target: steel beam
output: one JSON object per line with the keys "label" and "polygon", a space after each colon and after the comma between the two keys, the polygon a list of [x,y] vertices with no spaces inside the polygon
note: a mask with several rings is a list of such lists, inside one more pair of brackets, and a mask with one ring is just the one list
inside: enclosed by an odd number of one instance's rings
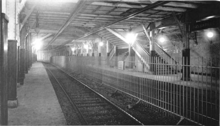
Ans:
{"label": "steel beam", "polygon": [[118,33],[111,29],[107,28],[104,28],[107,30],[122,40],[124,41],[122,42],[126,42],[124,43],[128,44],[126,39]]}
{"label": "steel beam", "polygon": [[20,28],[20,32],[24,26],[26,22],[29,18],[34,10],[36,6],[36,4],[34,4],[31,9],[32,10],[28,11],[28,13],[25,18],[22,22]]}
{"label": "steel beam", "polygon": [[17,93],[17,66],[18,62],[17,53],[17,41],[15,40],[9,40],[8,43],[8,76],[9,80],[7,81],[9,81],[8,86],[8,107],[10,108],[14,108],[18,106]]}
{"label": "steel beam", "polygon": [[78,1],[76,5],[75,6],[75,7],[70,15],[66,21],[63,25],[59,30],[57,33],[49,43],[48,41],[47,48],[48,46],[48,45],[54,42],[58,37],[67,27],[75,18],[79,12],[83,9],[84,9],[85,6],[90,3],[94,1],[92,0],[82,0]]}
{"label": "steel beam", "polygon": [[7,57],[8,51],[8,47],[7,34],[8,30],[7,28],[8,20],[5,14],[1,13],[2,11],[2,1],[0,1],[0,11],[1,9],[0,16],[0,37],[1,35],[0,40],[0,59],[0,100],[1,98],[0,103],[1,108],[0,115],[0,125],[7,125],[8,123],[8,108],[7,103],[8,99],[7,94],[8,96],[8,55]]}
{"label": "steel beam", "polygon": [[[157,1],[159,2],[155,2],[155,3],[150,5],[138,10],[135,12],[125,17],[123,17],[115,21],[109,23],[102,27],[102,26],[99,27],[95,30],[91,32],[87,33],[83,36],[75,40],[81,39],[96,33],[105,29],[105,28],[115,24],[122,21],[132,18],[136,16],[141,13],[154,8],[165,4],[169,2],[170,1]],[[72,43],[74,41],[73,39]],[[67,44],[69,43],[64,43]]]}

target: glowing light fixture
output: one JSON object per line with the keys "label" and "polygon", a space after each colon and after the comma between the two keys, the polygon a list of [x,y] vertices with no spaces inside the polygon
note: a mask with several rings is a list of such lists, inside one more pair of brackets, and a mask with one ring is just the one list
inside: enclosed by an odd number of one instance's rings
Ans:
{"label": "glowing light fixture", "polygon": [[208,31],[207,30],[206,35],[208,38],[213,38],[214,36],[214,32],[212,31]]}
{"label": "glowing light fixture", "polygon": [[163,44],[168,40],[166,36],[164,35],[159,35],[158,38],[158,42],[161,44]]}
{"label": "glowing light fixture", "polygon": [[42,48],[43,44],[41,39],[38,38],[36,39],[35,40],[32,44],[35,49],[38,50]]}
{"label": "glowing light fixture", "polygon": [[71,49],[73,52],[77,49],[75,47],[71,47]]}
{"label": "glowing light fixture", "polygon": [[84,47],[87,51],[89,47],[88,48],[88,44],[84,44]]}
{"label": "glowing light fixture", "polygon": [[99,42],[99,46],[103,46],[103,42]]}
{"label": "glowing light fixture", "polygon": [[206,19],[210,19],[215,17],[217,16],[214,15],[206,17]]}
{"label": "glowing light fixture", "polygon": [[130,32],[126,34],[125,38],[128,43],[128,44],[133,45],[137,38],[137,35],[139,34]]}

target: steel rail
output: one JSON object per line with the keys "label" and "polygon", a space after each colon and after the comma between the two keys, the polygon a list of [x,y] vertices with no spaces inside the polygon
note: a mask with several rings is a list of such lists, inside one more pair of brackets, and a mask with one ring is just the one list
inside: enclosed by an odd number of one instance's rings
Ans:
{"label": "steel rail", "polygon": [[77,111],[77,115],[78,114],[80,119],[83,124],[83,125],[87,125],[88,123],[85,119],[85,118],[77,107],[76,105],[71,99],[66,90],[62,87],[60,83],[50,69],[46,68],[50,73],[56,81],[57,82],[59,86],[62,90],[68,99],[71,104],[71,106]]}
{"label": "steel rail", "polygon": [[121,108],[116,105],[101,94],[91,88],[85,84],[81,81],[75,78],[68,73],[54,65],[51,66],[53,66],[64,73],[65,74],[69,76],[67,77],[71,77],[69,78],[77,81],[85,87],[87,88],[100,97],[104,100],[106,101],[115,108],[122,112],[124,114],[128,116],[135,121],[141,125],[144,125],[142,122],[137,119],[127,112]]}

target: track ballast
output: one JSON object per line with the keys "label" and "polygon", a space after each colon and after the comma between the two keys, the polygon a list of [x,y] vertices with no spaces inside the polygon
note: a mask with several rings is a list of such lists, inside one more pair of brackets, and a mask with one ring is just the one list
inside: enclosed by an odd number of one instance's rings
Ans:
{"label": "track ballast", "polygon": [[72,77],[67,73],[49,64],[44,64],[50,78],[51,79],[62,89],[69,101],[72,106],[76,111],[81,123],[85,125],[138,125],[142,124],[142,123],[126,112],[120,108],[92,89],[78,80]]}

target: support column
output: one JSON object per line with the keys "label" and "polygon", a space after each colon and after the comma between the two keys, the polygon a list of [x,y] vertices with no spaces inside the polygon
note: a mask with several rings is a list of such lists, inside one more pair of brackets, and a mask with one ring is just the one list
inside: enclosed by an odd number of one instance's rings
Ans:
{"label": "support column", "polygon": [[190,68],[190,51],[189,44],[190,46],[188,36],[188,31],[185,32],[187,33],[183,36],[184,48],[182,51],[182,65],[183,63],[182,70],[182,76],[181,80],[188,81],[190,81],[190,73],[191,75]]}
{"label": "support column", "polygon": [[20,36],[20,40],[19,55],[19,64],[18,68],[19,66],[18,81],[20,85],[23,85],[24,84],[25,72],[25,65],[26,67],[25,62],[26,59],[25,54],[25,49],[26,45],[24,44],[26,44],[25,40],[26,42],[26,37],[27,33],[26,26],[25,26],[21,29],[20,33],[21,31]]}
{"label": "support column", "polygon": [[20,76],[19,78],[20,74],[19,76],[20,70],[20,46],[17,46],[17,60],[18,58],[17,65],[17,84],[20,84]]}
{"label": "support column", "polygon": [[[32,47],[31,44],[32,40],[32,36],[30,37],[29,48],[29,70],[31,68],[33,61]],[[52,55],[51,54],[51,56],[52,56]]]}
{"label": "support column", "polygon": [[[1,13],[0,16],[0,34],[0,100],[1,98],[0,104],[1,108],[0,115],[0,124],[3,125],[7,125],[8,123],[8,108],[7,104],[8,98],[8,40],[7,42],[8,34],[7,36],[8,31],[7,27],[8,21],[5,15],[6,14]],[[2,1],[0,1],[0,9],[2,13]]]}
{"label": "support column", "polygon": [[[152,40],[151,38],[153,37],[153,31],[148,32],[144,25],[142,25],[142,27],[146,36],[147,37],[149,41],[150,48],[149,52],[150,50],[150,71],[154,72],[156,68],[155,64],[153,63],[155,63],[154,59],[156,59],[153,57],[156,57],[155,44]],[[152,25],[150,23],[148,27]],[[156,27],[154,25],[151,26]],[[143,70],[144,72],[144,67]]]}
{"label": "support column", "polygon": [[102,53],[101,52],[101,48],[102,48],[98,43],[98,57],[101,57]]}
{"label": "support column", "polygon": [[19,75],[18,73],[19,81],[20,85],[23,85],[24,84],[25,72],[25,62],[24,64],[25,58],[25,49],[20,49],[19,54],[20,52],[19,56],[20,54],[19,63],[20,64],[19,68],[20,66],[19,71]]}
{"label": "support column", "polygon": [[129,61],[129,66],[128,67],[133,69],[135,64],[134,61],[135,63],[135,53],[132,47],[132,46],[129,45],[128,51],[129,53],[129,58],[128,63]]}
{"label": "support column", "polygon": [[90,42],[92,43],[92,57],[94,57],[94,51],[95,47],[93,46],[95,46],[94,41]]}
{"label": "support column", "polygon": [[106,50],[107,56],[108,58],[110,53],[109,50],[110,50],[109,47],[109,42],[107,40],[106,45]]}
{"label": "support column", "polygon": [[115,56],[115,67],[119,66],[118,65],[118,47],[116,46],[114,46]]}
{"label": "support column", "polygon": [[32,38],[31,34],[28,35],[27,46],[27,72],[30,68],[31,66],[31,52],[32,54],[31,49],[31,36]]}
{"label": "support column", "polygon": [[25,57],[24,55],[25,63],[24,61],[25,67],[24,66],[25,74],[29,73],[28,72],[28,43],[29,33],[25,38],[25,55],[24,53]]}
{"label": "support column", "polygon": [[150,34],[149,39],[151,40],[150,43],[150,58],[151,56],[150,63],[151,63],[150,66],[150,71],[154,73],[155,75],[156,73],[156,60],[157,54],[155,50],[155,44],[153,40],[150,39],[154,37],[153,36],[156,34],[154,32],[156,31],[150,31]]}
{"label": "support column", "polygon": [[94,57],[94,49],[92,49],[92,57]]}
{"label": "support column", "polygon": [[8,107],[13,108],[17,107],[18,106],[17,95],[17,62],[18,64],[17,59],[17,41],[15,40],[9,40],[8,43],[8,74],[9,72],[8,76],[9,80],[8,89]]}
{"label": "support column", "polygon": [[[188,81],[192,80],[190,78],[191,71],[190,70],[190,50],[189,35],[189,25],[185,23],[184,25],[183,23],[182,35],[183,33],[183,43],[182,58],[182,76],[181,80]],[[187,22],[188,18],[187,19],[188,14],[186,12],[185,17],[185,22]]]}

